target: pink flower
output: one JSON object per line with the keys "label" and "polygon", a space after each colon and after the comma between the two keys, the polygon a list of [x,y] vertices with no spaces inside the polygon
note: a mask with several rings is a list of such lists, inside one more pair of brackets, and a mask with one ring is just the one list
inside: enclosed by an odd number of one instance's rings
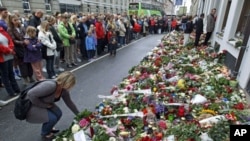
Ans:
{"label": "pink flower", "polygon": [[83,119],[79,121],[79,124],[81,128],[83,128],[89,125],[89,123],[84,117]]}
{"label": "pink flower", "polygon": [[158,122],[158,126],[162,129],[167,129],[167,126],[165,121],[161,120]]}

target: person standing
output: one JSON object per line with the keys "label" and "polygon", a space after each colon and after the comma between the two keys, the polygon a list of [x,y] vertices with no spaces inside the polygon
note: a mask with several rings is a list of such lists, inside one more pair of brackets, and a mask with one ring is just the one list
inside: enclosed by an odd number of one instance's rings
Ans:
{"label": "person standing", "polygon": [[19,92],[20,94],[20,89],[15,79],[13,71],[13,60],[15,52],[14,49],[14,44],[10,35],[8,34],[7,29],[7,24],[5,21],[8,15],[8,13],[7,8],[1,7],[0,8],[0,68],[1,78],[7,92],[9,96],[14,96],[18,95]]}
{"label": "person standing", "polygon": [[193,29],[193,27],[192,16],[190,16],[189,15],[188,20],[186,24],[186,29],[184,31],[184,39],[183,46],[186,46],[189,41],[190,34],[192,33]]}
{"label": "person standing", "polygon": [[198,47],[201,34],[203,33],[203,22],[204,14],[203,13],[199,16],[201,17],[197,20],[196,25],[196,34],[194,46],[197,47]]}
{"label": "person standing", "polygon": [[43,77],[42,68],[43,64],[42,63],[42,56],[41,49],[42,45],[38,39],[36,35],[37,29],[31,26],[28,26],[26,30],[26,33],[24,42],[26,43],[26,47],[24,53],[24,62],[29,63],[31,63],[32,68],[35,75],[37,81],[40,81],[45,79],[44,75]]}
{"label": "person standing", "polygon": [[53,133],[58,132],[60,131],[53,128],[60,119],[62,115],[62,111],[61,110],[56,104],[56,102],[60,101],[61,97],[62,98],[64,102],[71,111],[76,115],[80,112],[79,111],[72,100],[71,99],[69,90],[75,85],[76,81],[74,74],[71,72],[67,71],[58,75],[58,77],[54,80],[46,80],[41,82],[37,85],[28,91],[26,98],[30,100],[32,104],[26,116],[26,121],[30,123],[42,123],[41,135],[44,139],[49,140],[53,139],[55,137]]}
{"label": "person standing", "polygon": [[115,32],[112,32],[112,36],[109,40],[110,55],[110,56],[114,55],[112,56],[116,56],[116,51],[118,47],[118,41],[117,36]]}
{"label": "person standing", "polygon": [[77,28],[79,33],[80,43],[80,51],[83,59],[87,59],[88,58],[87,54],[85,41],[88,31],[88,27],[86,23],[87,20],[85,16],[84,15],[81,19],[81,21],[78,26]]}
{"label": "person standing", "polygon": [[59,34],[63,41],[64,49],[64,55],[67,65],[68,68],[72,68],[72,65],[77,66],[77,64],[76,64],[73,56],[74,52],[74,48],[75,36],[76,34],[73,26],[68,21],[68,16],[67,14],[63,14],[61,17],[61,21],[62,21],[58,26],[58,30]]}
{"label": "person standing", "polygon": [[21,75],[24,80],[24,85],[26,85],[29,83],[30,83],[34,82],[33,75],[33,71],[32,67],[30,63],[26,63],[23,61],[24,57],[24,52],[26,44],[24,40],[25,32],[25,31],[24,27],[22,27],[18,17],[15,15],[11,15],[9,18],[9,25],[8,32],[11,36],[13,40],[15,46],[14,48],[16,55],[17,63],[20,69]]}
{"label": "person standing", "polygon": [[207,17],[207,24],[206,31],[207,31],[204,43],[202,44],[205,46],[209,45],[208,44],[208,41],[210,38],[214,29],[215,25],[215,16],[216,10],[214,7],[211,11],[211,12]]}
{"label": "person standing", "polygon": [[46,59],[45,57],[46,63],[46,68],[49,80],[50,79],[55,79],[56,77],[56,75],[54,69],[54,57],[56,52],[56,48],[57,46],[52,34],[49,29],[49,23],[47,21],[43,21],[39,27],[39,32],[38,37],[39,41],[43,44],[43,47],[46,47]]}
{"label": "person standing", "polygon": [[124,23],[123,17],[121,17],[118,23],[119,25],[119,41],[120,47],[124,46],[125,44],[125,39],[126,29]]}
{"label": "person standing", "polygon": [[97,55],[99,56],[103,53],[104,49],[104,45],[103,43],[105,38],[105,34],[104,29],[102,23],[102,18],[100,15],[97,19],[97,20],[95,24],[96,29],[97,43]]}
{"label": "person standing", "polygon": [[60,56],[61,53],[63,49],[63,43],[59,35],[58,34],[57,29],[55,27],[56,19],[52,16],[50,16],[47,20],[49,23],[49,27],[50,25],[49,29],[52,34],[57,46],[56,49],[57,52],[55,58],[55,67],[58,71],[63,72],[65,69],[61,67]]}
{"label": "person standing", "polygon": [[88,57],[88,61],[91,62],[95,54],[95,49],[96,43],[92,30],[89,30],[88,32],[88,36],[86,38],[86,42],[85,40],[86,44],[86,46],[85,44],[86,48]]}

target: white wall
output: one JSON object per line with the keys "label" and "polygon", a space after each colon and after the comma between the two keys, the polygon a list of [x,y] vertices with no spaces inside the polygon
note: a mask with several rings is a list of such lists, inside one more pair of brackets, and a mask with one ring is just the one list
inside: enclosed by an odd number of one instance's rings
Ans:
{"label": "white wall", "polygon": [[247,46],[247,49],[245,50],[245,54],[244,54],[241,66],[239,70],[239,74],[237,80],[238,78],[239,84],[242,88],[246,88],[248,82],[250,77],[249,61],[250,59],[250,49],[249,51],[250,47],[249,49],[250,45],[250,38],[249,38]]}

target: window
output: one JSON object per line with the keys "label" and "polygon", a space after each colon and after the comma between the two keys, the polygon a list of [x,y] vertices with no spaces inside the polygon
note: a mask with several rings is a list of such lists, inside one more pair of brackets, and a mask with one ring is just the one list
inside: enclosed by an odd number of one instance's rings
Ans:
{"label": "window", "polygon": [[107,11],[107,7],[104,7],[104,13],[108,12]]}
{"label": "window", "polygon": [[[243,35],[246,29],[247,16],[250,12],[250,1],[248,0],[246,2],[245,0],[243,6],[240,17],[236,31],[236,33],[235,33],[238,37],[243,38],[245,36]],[[238,35],[238,33],[240,33],[239,36]]]}
{"label": "window", "polygon": [[110,4],[114,3],[113,2],[113,0],[110,0]]}
{"label": "window", "polygon": [[224,18],[221,31],[225,29],[223,28],[225,28],[228,17],[229,12],[231,5],[231,1],[232,0],[228,1],[227,8],[226,9]]}
{"label": "window", "polygon": [[99,10],[99,6],[96,6],[96,11],[98,14]]}
{"label": "window", "polygon": [[87,6],[87,12],[91,12],[91,8],[89,4]]}
{"label": "window", "polygon": [[51,11],[51,0],[45,0],[45,7],[46,11]]}
{"label": "window", "polygon": [[129,9],[132,10],[138,10],[139,8],[139,4],[137,3],[130,3],[129,5]]}
{"label": "window", "polygon": [[60,4],[60,9],[61,13],[68,12],[74,13],[78,13],[80,10],[80,6],[76,5],[62,4]]}
{"label": "window", "polygon": [[32,11],[31,10],[29,0],[23,0],[23,8],[25,13],[28,12]]}
{"label": "window", "polygon": [[0,0],[0,5],[2,8],[3,4],[2,6],[2,1]]}

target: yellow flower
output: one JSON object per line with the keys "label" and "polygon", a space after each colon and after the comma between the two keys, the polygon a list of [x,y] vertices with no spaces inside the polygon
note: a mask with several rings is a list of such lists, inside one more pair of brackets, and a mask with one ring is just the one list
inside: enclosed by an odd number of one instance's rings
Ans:
{"label": "yellow flower", "polygon": [[216,112],[213,110],[208,109],[206,110],[203,109],[200,113],[201,114],[208,113],[214,115],[216,115]]}

